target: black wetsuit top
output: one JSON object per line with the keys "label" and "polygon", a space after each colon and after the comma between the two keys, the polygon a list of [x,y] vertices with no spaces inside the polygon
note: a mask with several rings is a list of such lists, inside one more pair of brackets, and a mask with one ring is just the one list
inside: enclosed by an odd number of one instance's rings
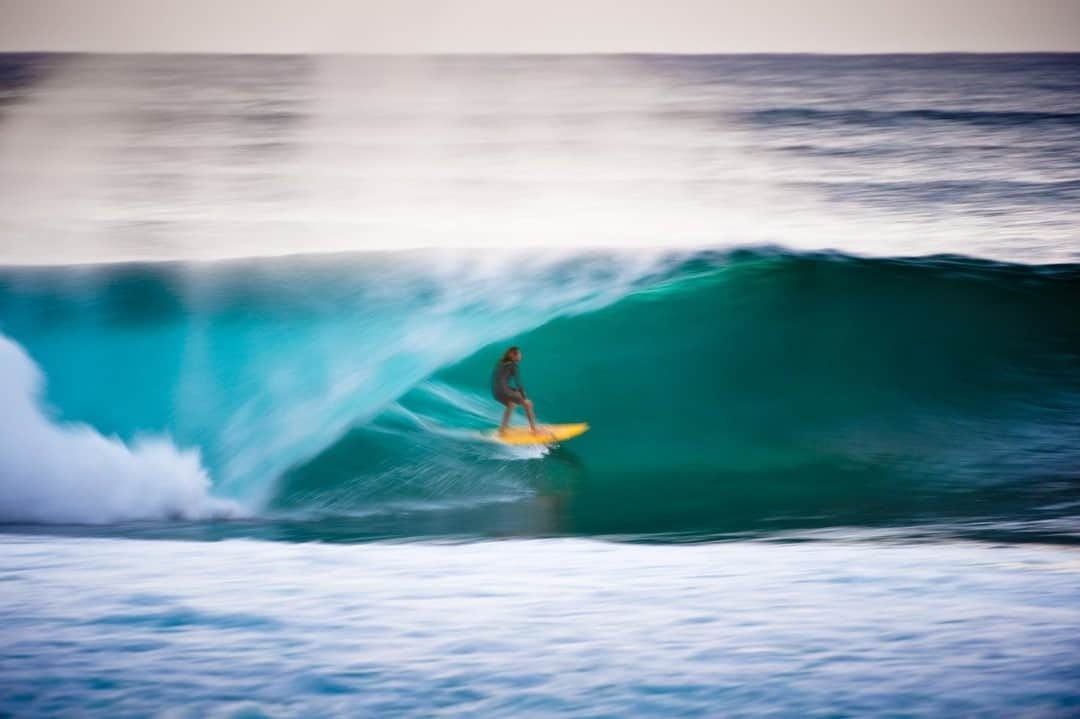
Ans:
{"label": "black wetsuit top", "polygon": [[[525,392],[520,381],[517,362],[509,361],[500,361],[495,367],[492,377],[492,393],[496,400],[504,404],[511,402],[521,403],[525,398]],[[512,379],[514,386],[509,385]]]}

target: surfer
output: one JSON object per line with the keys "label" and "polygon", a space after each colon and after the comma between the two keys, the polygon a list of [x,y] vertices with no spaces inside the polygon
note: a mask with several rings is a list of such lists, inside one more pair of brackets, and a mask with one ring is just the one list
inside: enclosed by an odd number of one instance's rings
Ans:
{"label": "surfer", "polygon": [[515,406],[520,405],[524,408],[533,434],[541,433],[536,424],[532,400],[528,399],[521,384],[518,372],[518,364],[521,360],[522,356],[521,350],[516,346],[512,346],[507,350],[496,366],[492,376],[492,390],[494,398],[505,406],[501,424],[499,430],[500,435],[506,432]]}

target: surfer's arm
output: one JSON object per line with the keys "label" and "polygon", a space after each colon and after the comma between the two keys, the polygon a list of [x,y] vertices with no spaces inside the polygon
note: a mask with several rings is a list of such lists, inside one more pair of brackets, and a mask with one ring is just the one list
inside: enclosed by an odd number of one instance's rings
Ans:
{"label": "surfer's arm", "polygon": [[527,397],[526,391],[521,383],[518,368],[515,366],[512,371],[509,379],[513,382],[514,386],[521,394],[523,398]]}

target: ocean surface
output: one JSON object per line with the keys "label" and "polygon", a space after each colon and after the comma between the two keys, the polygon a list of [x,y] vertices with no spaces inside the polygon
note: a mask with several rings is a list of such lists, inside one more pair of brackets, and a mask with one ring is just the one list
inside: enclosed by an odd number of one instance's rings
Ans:
{"label": "ocean surface", "polygon": [[[1080,55],[403,57],[52,55],[0,55],[0,716],[1075,716],[1080,710],[1080,75]],[[484,438],[502,414],[487,386],[493,364],[510,343],[523,347],[522,377],[543,422],[590,422],[590,433],[553,449],[507,448]]]}

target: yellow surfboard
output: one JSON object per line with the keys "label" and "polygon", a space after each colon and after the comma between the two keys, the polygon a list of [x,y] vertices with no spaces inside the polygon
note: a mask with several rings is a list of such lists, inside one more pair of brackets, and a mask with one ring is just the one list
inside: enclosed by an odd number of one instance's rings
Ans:
{"label": "yellow surfboard", "polygon": [[588,431],[589,427],[588,423],[576,423],[572,424],[562,424],[538,425],[538,433],[534,434],[528,426],[510,426],[505,433],[499,433],[497,429],[492,431],[487,435],[496,441],[511,445],[552,445],[576,437]]}

